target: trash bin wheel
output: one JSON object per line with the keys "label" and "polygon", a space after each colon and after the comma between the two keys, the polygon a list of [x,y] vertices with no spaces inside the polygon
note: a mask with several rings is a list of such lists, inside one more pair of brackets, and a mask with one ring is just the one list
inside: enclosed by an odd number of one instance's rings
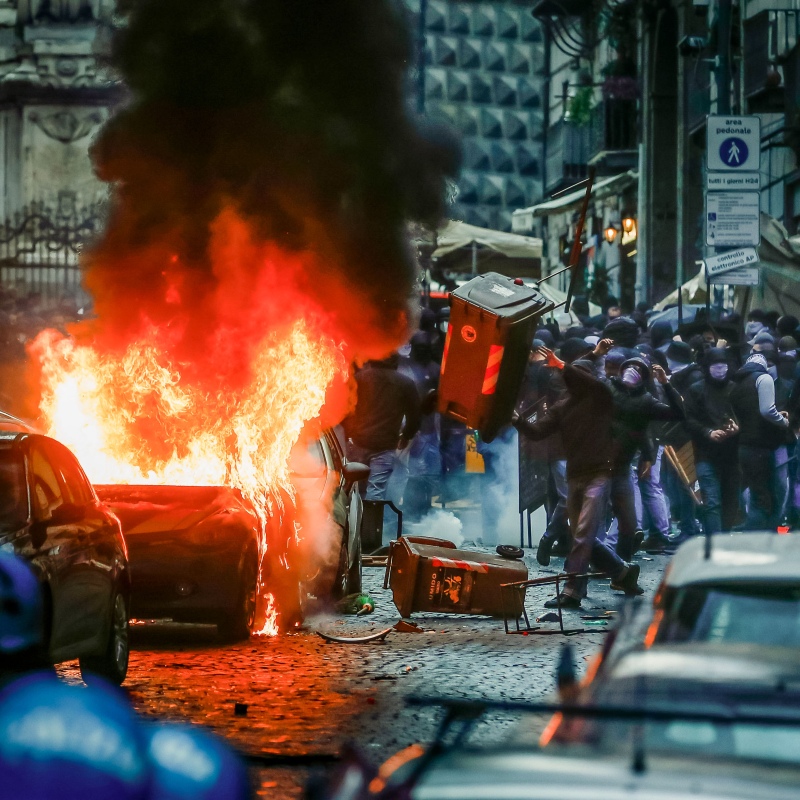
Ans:
{"label": "trash bin wheel", "polygon": [[524,553],[523,549],[515,546],[507,545],[498,545],[496,548],[496,553],[501,557],[514,560],[518,560],[524,558]]}

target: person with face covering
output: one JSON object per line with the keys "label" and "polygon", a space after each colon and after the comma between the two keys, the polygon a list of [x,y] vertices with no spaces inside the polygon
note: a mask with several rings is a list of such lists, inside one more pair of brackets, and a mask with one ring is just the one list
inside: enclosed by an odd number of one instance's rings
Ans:
{"label": "person with face covering", "polygon": [[775,380],[769,375],[767,360],[762,353],[755,353],[748,358],[745,364],[733,377],[734,383],[730,398],[734,413],[740,427],[739,452],[744,487],[750,490],[745,530],[774,529],[779,524],[782,510],[778,482],[778,464],[785,449],[789,425],[787,412],[779,412],[775,403]]}
{"label": "person with face covering", "polygon": [[617,519],[619,530],[617,552],[623,560],[631,560],[636,549],[635,540],[637,525],[633,488],[630,478],[630,464],[638,451],[645,456],[640,462],[640,475],[648,471],[647,459],[652,460],[652,446],[648,434],[648,427],[652,422],[665,421],[682,421],[685,417],[681,396],[671,385],[663,368],[658,365],[653,366],[652,375],[663,388],[666,403],[654,397],[647,388],[651,378],[651,370],[645,360],[638,356],[629,359],[621,365],[619,377],[610,378],[609,385],[614,403],[612,473],[609,490],[613,513]]}
{"label": "person with face covering", "polygon": [[686,425],[692,437],[697,475],[703,499],[703,526],[707,534],[730,530],[737,521],[741,481],[738,452],[739,428],[730,398],[733,387],[726,351],[721,348],[711,348],[704,358],[705,377],[691,386],[686,395]]}
{"label": "person with face covering", "polygon": [[[567,506],[572,534],[572,549],[565,562],[564,571],[573,576],[585,574],[591,564],[593,569],[610,575],[612,589],[631,595],[643,594],[643,590],[638,586],[639,566],[627,563],[596,538],[605,514],[612,465],[613,443],[612,433],[613,401],[609,387],[594,375],[595,361],[607,352],[611,345],[610,340],[602,340],[588,357],[564,366],[563,375],[568,395],[547,410],[542,417],[531,423],[515,413],[511,421],[521,434],[537,442],[560,432],[567,462],[568,501]],[[587,589],[587,578],[569,577],[561,594],[544,604],[547,608],[579,608]]]}

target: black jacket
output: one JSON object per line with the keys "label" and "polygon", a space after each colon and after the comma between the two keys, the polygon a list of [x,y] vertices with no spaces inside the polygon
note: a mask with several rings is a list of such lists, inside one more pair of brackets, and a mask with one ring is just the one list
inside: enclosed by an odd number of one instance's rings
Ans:
{"label": "black jacket", "polygon": [[738,457],[738,435],[729,437],[720,442],[713,441],[710,437],[711,432],[724,428],[729,419],[737,420],[730,397],[734,385],[730,380],[718,381],[709,378],[705,378],[691,385],[685,396],[686,412],[686,425],[691,435],[697,461],[724,461],[730,459],[735,461]]}
{"label": "black jacket", "polygon": [[684,420],[685,416],[682,399],[674,387],[668,383],[663,386],[666,402],[662,402],[651,394],[645,386],[631,388],[627,386],[618,378],[612,378],[609,383],[614,402],[613,447],[613,462],[615,474],[623,474],[630,469],[631,461],[638,450],[649,451],[648,427],[651,422],[664,421]]}
{"label": "black jacket", "polygon": [[761,415],[756,382],[760,375],[767,374],[763,366],[749,361],[734,374],[734,385],[730,397],[732,405],[740,426],[740,446],[774,449],[786,444],[789,432],[787,428],[769,421]]}
{"label": "black jacket", "polygon": [[396,449],[400,435],[409,440],[418,432],[420,424],[420,399],[413,381],[393,368],[386,366],[381,362],[371,362],[355,376],[358,392],[355,411],[344,423],[346,435],[359,447],[375,452]]}
{"label": "black jacket", "polygon": [[567,462],[567,479],[586,478],[609,473],[611,469],[613,400],[610,389],[601,381],[579,366],[566,366],[562,374],[568,393],[566,397],[550,407],[544,416],[532,424],[520,418],[515,424],[520,433],[534,440],[541,440],[560,432]]}

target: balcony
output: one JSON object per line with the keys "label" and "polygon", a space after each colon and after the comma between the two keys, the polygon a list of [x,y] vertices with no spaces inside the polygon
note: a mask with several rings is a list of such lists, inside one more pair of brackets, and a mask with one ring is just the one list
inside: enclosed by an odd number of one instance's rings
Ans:
{"label": "balcony", "polygon": [[[785,12],[771,11],[763,11],[746,20],[744,24],[743,65],[743,87],[749,113],[779,113],[784,110],[785,92],[775,66],[785,55],[791,44],[786,34],[790,26]],[[792,20],[796,23],[796,14]]]}
{"label": "balcony", "polygon": [[556,123],[550,126],[547,132],[547,162],[545,166],[545,192],[549,194],[563,187],[576,182],[586,177],[589,151],[590,125],[579,126],[560,118]]}
{"label": "balcony", "polygon": [[600,174],[610,174],[635,168],[638,163],[638,118],[637,101],[632,99],[605,99],[594,108],[590,125],[589,155],[588,159],[589,163],[597,166]]}

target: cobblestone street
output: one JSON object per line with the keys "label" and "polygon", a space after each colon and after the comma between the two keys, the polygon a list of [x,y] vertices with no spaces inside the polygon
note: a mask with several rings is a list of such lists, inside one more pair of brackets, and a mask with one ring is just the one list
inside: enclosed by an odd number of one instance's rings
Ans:
{"label": "cobblestone street", "polygon": [[[297,757],[331,759],[346,741],[354,739],[376,764],[410,742],[430,740],[438,716],[436,710],[405,708],[404,698],[414,694],[525,700],[541,698],[553,689],[555,665],[564,636],[505,635],[501,619],[418,614],[413,617],[425,633],[391,633],[383,644],[351,645],[325,643],[314,631],[321,630],[343,635],[358,635],[390,627],[399,619],[389,591],[382,588],[383,569],[364,568],[364,585],[377,602],[376,612],[367,618],[317,616],[308,620],[306,631],[277,638],[259,638],[240,645],[220,647],[212,627],[167,625],[135,625],[130,668],[125,687],[142,715],[184,720],[206,725],[227,737],[245,754],[294,759],[292,766],[254,767],[260,796],[298,797],[312,767]],[[611,592],[607,581],[593,581],[581,612],[564,612],[567,626],[584,625],[591,632],[571,638],[582,669],[603,640],[602,627],[588,627],[579,617],[617,608],[623,596]],[[639,555],[646,601],[651,598],[667,558]],[[493,715],[479,724],[473,736],[485,741],[501,738],[516,720]],[[529,594],[527,606],[533,623],[553,589],[549,585]],[[563,562],[557,558],[546,571],[527,556],[531,578],[557,570]],[[247,716],[235,716],[234,703],[247,703]],[[77,671],[68,666],[64,671],[77,677]]]}

